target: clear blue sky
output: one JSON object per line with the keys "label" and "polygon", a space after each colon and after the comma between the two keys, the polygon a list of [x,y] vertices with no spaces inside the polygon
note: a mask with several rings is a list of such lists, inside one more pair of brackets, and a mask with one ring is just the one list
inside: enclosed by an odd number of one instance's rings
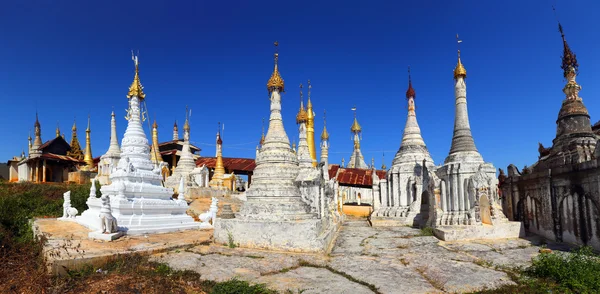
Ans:
{"label": "clear blue sky", "polygon": [[283,97],[283,113],[286,130],[290,138],[297,138],[295,115],[298,108],[298,85],[310,79],[313,85],[312,98],[316,114],[316,137],[322,131],[322,111],[326,108],[331,139],[330,162],[339,163],[343,157],[349,159],[353,146],[351,140],[352,106],[357,105],[359,121],[363,128],[362,150],[368,164],[373,156],[379,168],[383,151],[388,167],[399,146],[406,116],[407,65],[411,66],[419,122],[424,139],[436,163],[441,163],[448,154],[453,130],[454,108],[453,70],[456,63],[456,33],[460,33],[463,62],[468,72],[467,95],[471,126],[477,147],[485,159],[502,168],[513,162],[520,168],[537,160],[537,141],[549,146],[555,135],[555,121],[564,95],[561,90],[564,84],[560,64],[562,45],[551,5],[555,3],[569,43],[579,59],[581,94],[594,123],[599,120],[600,68],[599,2],[595,1],[500,1],[224,1],[162,1],[3,1],[0,6],[0,98],[2,102],[0,160],[4,161],[26,149],[28,131],[33,128],[36,107],[42,126],[43,141],[53,138],[57,121],[69,141],[73,116],[77,117],[80,141],[84,145],[86,117],[91,112],[93,156],[100,156],[108,149],[111,109],[116,110],[120,140],[125,129],[126,93],[134,75],[130,49],[140,50],[140,69],[150,114],[157,117],[161,142],[171,139],[173,121],[183,122],[186,104],[192,108],[192,141],[202,148],[204,156],[213,156],[217,122],[224,122],[224,156],[254,158],[261,131],[261,119],[269,116],[269,100],[265,85],[273,69],[273,40],[280,43],[280,71],[286,83],[286,93]]}

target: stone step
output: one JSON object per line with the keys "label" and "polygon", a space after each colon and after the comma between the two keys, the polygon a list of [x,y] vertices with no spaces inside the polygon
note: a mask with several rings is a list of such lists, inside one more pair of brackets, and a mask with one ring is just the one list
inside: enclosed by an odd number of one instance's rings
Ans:
{"label": "stone step", "polygon": [[364,220],[348,220],[343,223],[343,226],[350,227],[371,227],[366,219]]}

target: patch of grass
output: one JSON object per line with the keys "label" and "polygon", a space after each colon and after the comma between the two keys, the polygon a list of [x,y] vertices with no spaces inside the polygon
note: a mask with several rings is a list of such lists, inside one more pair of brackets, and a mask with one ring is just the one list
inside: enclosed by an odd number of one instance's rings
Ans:
{"label": "patch of grass", "polygon": [[265,256],[250,255],[245,255],[244,257],[255,259],[263,259],[264,257]]}
{"label": "patch of grass", "polygon": [[588,246],[584,246],[574,250],[569,254],[543,253],[537,256],[533,261],[533,265],[524,272],[529,275],[534,277],[552,280],[559,284],[566,289],[581,293],[588,293],[600,291],[600,261],[599,256],[594,253],[592,248]]}
{"label": "patch of grass", "polygon": [[277,291],[271,290],[266,287],[265,284],[259,284],[251,285],[247,282],[233,278],[233,279],[223,282],[218,283],[214,285],[209,293],[214,294],[229,294],[233,293],[246,294],[277,294]]}
{"label": "patch of grass", "polygon": [[421,228],[419,235],[416,236],[434,236],[433,229],[434,228],[428,227],[423,227],[425,228]]}
{"label": "patch of grass", "polygon": [[504,286],[496,289],[485,289],[475,293],[584,293],[598,293],[600,289],[600,257],[594,253],[590,247],[585,246],[572,251],[571,253],[542,253],[533,259],[530,267],[523,269],[516,269],[510,270],[506,268],[502,268],[516,284]]}
{"label": "patch of grass", "polygon": [[233,236],[231,232],[228,232],[228,247],[233,249],[234,248],[239,247],[235,244]]}
{"label": "patch of grass", "polygon": [[340,275],[353,282],[363,285],[367,287],[372,291],[377,294],[381,294],[381,293],[378,288],[374,285],[357,279],[350,275],[344,272],[339,271],[333,268],[328,265],[321,265],[313,264],[309,262],[304,260],[300,260],[299,265],[300,266],[308,267],[321,268],[326,269],[333,273]]}
{"label": "patch of grass", "polygon": [[493,263],[489,261],[482,259],[478,259],[474,261],[475,264],[482,267],[491,268],[493,265]]}

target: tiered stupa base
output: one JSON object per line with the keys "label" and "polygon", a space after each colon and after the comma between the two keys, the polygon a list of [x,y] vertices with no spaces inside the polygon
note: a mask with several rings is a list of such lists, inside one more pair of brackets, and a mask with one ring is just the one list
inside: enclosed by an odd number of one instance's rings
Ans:
{"label": "tiered stupa base", "polygon": [[308,208],[299,197],[251,197],[243,206],[235,218],[225,219],[218,217],[214,225],[214,238],[216,242],[226,244],[232,242],[236,245],[241,247],[298,252],[317,252],[322,253],[327,252],[330,248],[336,232],[339,228],[339,223],[329,223],[322,219],[317,218],[316,214],[306,212]]}

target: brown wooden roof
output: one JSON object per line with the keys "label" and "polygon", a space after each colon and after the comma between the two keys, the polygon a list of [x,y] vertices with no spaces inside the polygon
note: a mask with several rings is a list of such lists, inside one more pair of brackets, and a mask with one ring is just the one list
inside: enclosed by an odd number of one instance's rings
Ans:
{"label": "brown wooden roof", "polygon": [[[254,159],[242,158],[232,158],[222,157],[223,163],[226,170],[231,171],[238,173],[252,173],[256,166]],[[209,168],[214,168],[216,164],[216,157],[201,157],[196,160],[196,165],[200,166],[204,165]]]}
{"label": "brown wooden roof", "polygon": [[38,158],[51,160],[64,161],[71,162],[80,164],[84,164],[86,163],[82,160],[77,159],[69,156],[63,155],[59,155],[51,153],[44,153]]}

